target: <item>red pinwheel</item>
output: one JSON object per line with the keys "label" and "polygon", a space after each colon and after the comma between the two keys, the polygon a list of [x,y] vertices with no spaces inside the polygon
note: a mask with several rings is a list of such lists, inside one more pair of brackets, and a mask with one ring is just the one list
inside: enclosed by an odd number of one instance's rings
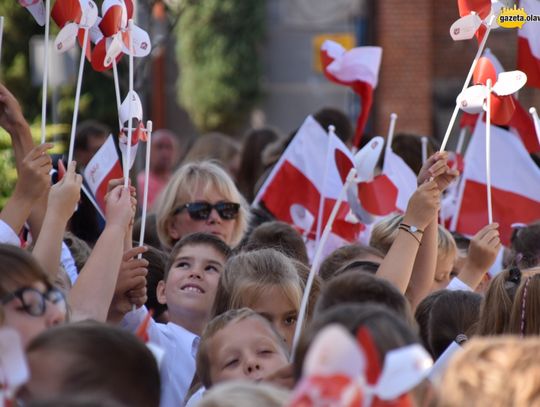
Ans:
{"label": "red pinwheel", "polygon": [[86,30],[90,31],[97,20],[98,16],[98,10],[96,4],[91,0],[57,0],[52,9],[51,13],[51,17],[61,29],[56,38],[55,43],[55,47],[59,53],[65,52],[74,47],[77,37],[81,47],[86,48],[86,57],[90,60],[90,38],[87,39],[86,47],[83,47],[84,38]]}
{"label": "red pinwheel", "polygon": [[139,140],[146,142],[147,140],[147,132],[142,122],[143,114],[142,104],[138,95],[135,91],[131,91],[126,97],[120,107],[119,116],[120,123],[122,124],[122,129],[119,136],[119,146],[121,151],[124,156],[127,156],[128,140],[127,134],[130,126],[134,126],[131,141],[131,146],[132,152],[130,155],[130,161],[128,168],[132,166],[134,161]]}
{"label": "red pinwheel", "polygon": [[353,163],[342,151],[336,150],[335,155],[336,165],[341,178],[345,182],[348,173],[353,166],[357,169],[357,185],[353,185],[347,192],[347,199],[352,212],[356,217],[360,221],[367,224],[373,223],[376,217],[386,215],[396,210],[396,203],[398,192],[396,187],[387,175],[374,175],[375,168],[384,144],[384,140],[380,137],[375,137],[361,150],[356,153]]}
{"label": "red pinwheel", "polygon": [[[98,25],[104,36],[96,45],[92,57],[92,65],[95,70],[100,71],[104,71],[111,68],[113,60],[118,61],[121,57],[123,53],[129,54],[130,31],[128,29],[128,20],[132,18],[133,14],[133,5],[131,0],[105,0],[102,6],[102,13],[103,17]],[[151,50],[151,44],[148,34],[138,26],[134,25],[131,34],[133,41],[133,56],[138,57],[143,57],[148,55]]]}
{"label": "red pinwheel", "polygon": [[307,353],[303,368],[303,377],[293,394],[292,400],[286,405],[290,407],[307,407],[324,406],[357,407],[369,406],[374,407],[408,407],[413,405],[407,393],[425,378],[433,361],[420,345],[411,345],[388,352],[383,364],[370,333],[365,327],[358,330],[357,341],[342,327],[334,324],[323,329],[315,339]]}
{"label": "red pinwheel", "polygon": [[491,120],[494,124],[501,125],[507,125],[512,118],[516,107],[512,95],[524,86],[527,80],[526,74],[518,70],[506,72],[502,72],[497,75],[496,70],[491,61],[487,57],[483,57],[478,60],[473,76],[473,81],[474,85],[466,89],[457,96],[457,103],[460,108],[467,113],[473,114],[483,112],[488,108],[486,103],[488,95],[487,84],[488,79],[492,81],[491,98]]}
{"label": "red pinwheel", "polygon": [[496,19],[504,5],[500,0],[458,0],[458,4],[459,12],[461,17],[453,23],[450,29],[450,35],[454,41],[465,40],[471,39],[476,34],[479,42],[481,40],[490,21],[491,21],[491,29],[499,28]]}

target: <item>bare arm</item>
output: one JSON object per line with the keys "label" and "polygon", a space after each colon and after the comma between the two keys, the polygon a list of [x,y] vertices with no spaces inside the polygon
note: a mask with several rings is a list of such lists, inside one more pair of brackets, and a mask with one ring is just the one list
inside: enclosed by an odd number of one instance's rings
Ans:
{"label": "bare arm", "polygon": [[[384,278],[392,283],[404,294],[410,281],[414,263],[420,246],[420,240],[423,236],[418,232],[413,234],[404,230],[399,229],[395,240],[376,273],[377,277]],[[404,216],[403,223],[424,230],[436,215],[440,202],[440,192],[434,180],[420,186],[414,193],[409,201],[407,209]]]}
{"label": "bare arm", "polygon": [[82,177],[75,172],[76,162],[72,160],[64,177],[56,184],[50,190],[46,213],[43,223],[42,230],[37,240],[33,251],[33,255],[39,262],[50,276],[54,278],[58,271],[60,262],[62,241],[65,229],[68,221],[72,215],[76,205],[80,198],[80,191],[82,183]]}
{"label": "bare arm", "polygon": [[90,318],[100,321],[106,321],[108,312],[114,292],[122,259],[124,238],[128,225],[134,215],[130,201],[129,191],[120,186],[110,192],[107,201],[107,223],[90,256],[79,276],[69,295],[69,299],[73,312],[73,319],[78,320]]}

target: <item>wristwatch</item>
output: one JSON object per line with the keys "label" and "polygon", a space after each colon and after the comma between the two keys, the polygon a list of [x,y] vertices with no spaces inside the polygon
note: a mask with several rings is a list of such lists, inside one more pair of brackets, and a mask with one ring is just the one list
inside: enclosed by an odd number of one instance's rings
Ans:
{"label": "wristwatch", "polygon": [[417,233],[423,234],[424,231],[413,225],[409,225],[402,222],[399,226],[401,227],[401,226],[405,228],[408,231],[412,233]]}

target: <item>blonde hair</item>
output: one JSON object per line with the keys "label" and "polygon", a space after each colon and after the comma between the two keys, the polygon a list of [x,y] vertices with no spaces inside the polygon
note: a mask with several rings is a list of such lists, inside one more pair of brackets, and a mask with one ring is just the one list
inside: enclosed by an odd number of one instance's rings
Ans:
{"label": "blonde hair", "polygon": [[169,236],[168,225],[172,220],[175,208],[181,203],[185,203],[194,199],[194,192],[201,187],[204,195],[211,190],[215,190],[226,199],[240,204],[240,210],[236,220],[231,241],[226,243],[232,247],[239,243],[248,225],[249,212],[247,203],[226,171],[217,164],[210,161],[200,161],[186,164],[180,167],[172,176],[157,203],[156,215],[157,231],[160,242],[168,251],[177,242]]}
{"label": "blonde hair", "polygon": [[229,259],[219,279],[216,296],[213,308],[213,316],[218,315],[230,309],[248,307],[271,285],[279,286],[287,299],[299,309],[303,291],[304,285],[291,259],[275,249],[263,249],[249,252],[242,252]]}
{"label": "blonde hair", "polygon": [[[397,236],[399,224],[403,221],[403,215],[398,214],[396,215],[391,215],[383,219],[373,227],[369,245],[387,254],[394,241]],[[437,256],[441,257],[457,251],[457,246],[453,237],[449,231],[443,225],[438,225],[438,249]]]}
{"label": "blonde hair", "polygon": [[262,382],[256,383],[245,381],[229,381],[215,386],[203,396],[197,405],[199,407],[279,407],[286,405],[290,396],[290,392],[286,389]]}
{"label": "blonde hair", "polygon": [[213,385],[210,373],[212,362],[209,356],[209,343],[216,333],[232,323],[239,322],[248,318],[256,318],[263,322],[270,330],[274,334],[274,338],[278,348],[282,350],[284,355],[288,358],[288,352],[281,337],[270,322],[262,316],[249,308],[242,308],[238,309],[232,309],[215,317],[209,322],[200,338],[199,346],[196,359],[196,369],[197,375],[201,382],[207,389]]}
{"label": "blonde hair", "polygon": [[535,406],[540,405],[540,341],[536,339],[521,339],[509,336],[487,338],[474,338],[465,345],[463,351],[456,355],[450,363],[441,383],[438,407],[494,407]]}

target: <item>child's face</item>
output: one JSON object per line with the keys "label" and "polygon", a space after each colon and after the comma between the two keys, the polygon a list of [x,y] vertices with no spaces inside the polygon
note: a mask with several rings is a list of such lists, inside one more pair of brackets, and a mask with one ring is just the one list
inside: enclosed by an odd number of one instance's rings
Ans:
{"label": "child's face", "polygon": [[197,318],[208,318],[215,297],[217,284],[225,262],[225,256],[210,245],[202,244],[184,246],[178,254],[171,268],[166,282],[160,282],[157,289],[158,299],[161,303],[167,303],[171,321],[175,320],[175,315],[186,315]]}
{"label": "child's face", "polygon": [[286,296],[280,286],[275,285],[268,288],[251,303],[247,306],[260,314],[270,321],[286,342],[289,348],[291,347],[294,335],[298,313],[298,309]]}
{"label": "child's face", "polygon": [[450,281],[453,276],[452,273],[454,269],[454,265],[456,258],[456,250],[454,249],[445,255],[438,256],[434,281],[431,288],[431,292],[437,291],[446,288]]}
{"label": "child's face", "polygon": [[210,362],[210,376],[213,384],[230,380],[246,380],[259,381],[263,380],[271,374],[287,365],[288,361],[284,350],[275,334],[266,322],[256,317],[249,317],[239,321],[234,321],[215,333],[208,346],[208,354]]}

